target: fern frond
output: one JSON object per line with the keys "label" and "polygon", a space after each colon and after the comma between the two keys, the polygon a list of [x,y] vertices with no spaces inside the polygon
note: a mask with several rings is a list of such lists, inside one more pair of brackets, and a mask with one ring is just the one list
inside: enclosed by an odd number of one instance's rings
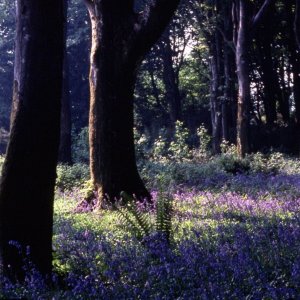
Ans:
{"label": "fern frond", "polygon": [[146,215],[139,211],[134,198],[130,196],[124,192],[123,191],[121,195],[125,202],[126,204],[124,208],[121,209],[117,208],[121,220],[123,220],[125,224],[129,225],[133,230],[135,235],[139,238],[141,238],[150,234],[151,230],[151,224]]}
{"label": "fern frond", "polygon": [[172,200],[170,197],[166,197],[162,195],[160,195],[158,199],[156,210],[156,230],[161,233],[165,235],[166,239],[170,242],[170,240],[172,232],[172,210],[173,206],[172,204]]}

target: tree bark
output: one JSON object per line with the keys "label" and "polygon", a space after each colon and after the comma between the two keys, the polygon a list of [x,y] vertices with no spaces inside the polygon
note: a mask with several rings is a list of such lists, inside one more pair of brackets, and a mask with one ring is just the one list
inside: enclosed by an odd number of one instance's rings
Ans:
{"label": "tree bark", "polygon": [[228,141],[231,139],[230,134],[230,128],[236,127],[236,103],[235,78],[236,77],[235,73],[236,67],[235,69],[234,48],[232,43],[233,39],[233,21],[231,17],[232,9],[232,3],[225,3],[223,13],[224,16],[223,23],[225,39],[224,42],[224,98],[222,102],[222,136],[223,140]]}
{"label": "tree bark", "polygon": [[[299,51],[297,43],[297,39],[295,37],[295,33],[293,21],[293,5],[292,5],[294,1],[289,1],[285,3],[287,12],[287,20],[289,36],[288,37],[288,48],[290,52],[290,57],[291,69],[293,77],[293,92],[295,107],[295,120],[298,127],[300,126],[300,58]],[[297,12],[295,15],[297,16]]]}
{"label": "tree bark", "polygon": [[222,55],[221,47],[220,42],[221,44],[220,36],[216,30],[213,35],[212,40],[209,44],[211,58],[210,59],[211,78],[210,97],[211,123],[212,123],[212,147],[215,154],[220,152],[220,148],[222,133],[222,113],[221,96],[220,89],[222,85],[221,79],[223,72],[221,69],[221,65]]}
{"label": "tree bark", "polygon": [[140,198],[150,198],[150,194],[146,189],[141,179],[136,167],[133,133],[133,96],[137,69],[145,55],[159,38],[177,7],[179,1],[169,0],[151,1],[142,14],[136,14],[133,9],[134,1],[99,0],[94,1],[85,0],[90,16],[92,28],[92,39],[90,77],[90,108],[89,131],[91,176],[97,191],[100,203],[104,198],[114,202],[115,198],[119,198],[121,190]]}
{"label": "tree bark", "polygon": [[173,66],[172,51],[170,40],[169,31],[164,38],[163,41],[162,57],[163,61],[163,78],[164,84],[166,91],[166,98],[169,105],[169,111],[170,115],[171,127],[174,128],[177,120],[182,121],[181,101],[181,97],[179,87],[179,80]]}
{"label": "tree bark", "polygon": [[63,0],[64,6],[64,51],[63,74],[63,84],[62,93],[61,116],[61,126],[60,137],[59,158],[59,162],[70,165],[72,164],[72,153],[71,148],[72,144],[71,131],[72,133],[71,114],[71,107],[69,91],[69,66],[67,50],[67,18],[68,4],[68,0]]}
{"label": "tree bark", "polygon": [[300,0],[296,0],[296,6],[295,15],[294,28],[297,44],[300,51]]}
{"label": "tree bark", "polygon": [[0,254],[5,273],[13,278],[22,279],[24,270],[22,268],[23,262],[17,248],[9,242],[13,241],[18,243],[24,252],[26,247],[30,247],[30,257],[38,270],[44,274],[49,274],[51,270],[52,258],[52,235],[54,190],[59,142],[59,133],[63,45],[63,12],[62,1],[57,0],[34,1],[30,0],[17,0],[17,27],[14,78],[14,101],[16,108],[12,121],[11,135],[3,168],[0,189]]}
{"label": "tree bark", "polygon": [[266,123],[272,126],[277,119],[276,102],[279,101],[280,93],[280,89],[278,81],[276,81],[276,71],[273,66],[274,65],[272,57],[272,49],[271,45],[273,38],[273,33],[271,27],[271,18],[273,14],[269,14],[264,23],[264,27],[260,30],[260,34],[257,35],[257,46],[259,51],[259,55],[262,73],[261,71],[264,92],[263,99],[266,118]]}
{"label": "tree bark", "polygon": [[248,53],[250,45],[249,20],[249,8],[246,0],[239,0],[239,21],[237,37],[236,54],[237,75],[238,79],[238,94],[237,117],[237,146],[238,154],[243,158],[249,151],[249,139],[248,135],[249,127],[249,117],[250,95],[249,61],[249,53]]}
{"label": "tree bark", "polygon": [[239,156],[243,157],[250,151],[249,138],[250,104],[251,97],[250,88],[250,80],[249,65],[250,67],[249,49],[251,45],[251,40],[253,35],[265,16],[271,6],[274,2],[274,0],[265,0],[259,11],[257,12],[252,21],[250,17],[250,2],[247,0],[238,0],[235,8],[236,10],[234,16],[238,16],[238,24],[236,24],[237,33],[236,36],[236,55],[237,73],[239,90],[238,94],[237,117],[237,149]]}

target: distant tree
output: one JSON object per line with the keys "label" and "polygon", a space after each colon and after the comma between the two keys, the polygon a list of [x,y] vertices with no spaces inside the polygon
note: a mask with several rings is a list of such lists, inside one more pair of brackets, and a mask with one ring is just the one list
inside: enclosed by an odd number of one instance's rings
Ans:
{"label": "distant tree", "polygon": [[136,72],[146,54],[158,39],[169,22],[180,0],[156,0],[148,1],[140,6],[139,10],[135,10],[135,0],[124,1],[110,0],[85,0],[90,15],[92,30],[92,40],[90,78],[90,115],[89,124],[90,146],[90,158],[91,176],[97,190],[99,199],[108,198],[113,201],[115,197],[119,197],[121,190],[130,194],[134,194],[139,198],[150,198],[150,194],[146,189],[138,173],[135,158],[133,127],[134,123],[133,112],[133,97],[136,78]]}
{"label": "distant tree", "polygon": [[30,256],[37,269],[44,274],[49,274],[51,270],[52,258],[52,241],[53,207],[54,190],[59,142],[59,130],[63,50],[63,0],[46,0],[42,1],[26,0],[16,0],[17,27],[15,57],[13,101],[16,108],[13,115],[10,139],[1,178],[0,191],[0,255],[5,273],[13,278],[22,279],[24,271],[22,267],[23,262],[18,250],[11,242],[18,243],[23,251],[29,246]]}
{"label": "distant tree", "polygon": [[234,16],[235,38],[234,37],[236,51],[235,52],[237,69],[238,85],[237,123],[237,147],[239,155],[243,157],[250,150],[249,143],[249,129],[250,115],[249,117],[251,96],[250,91],[250,74],[249,67],[250,65],[249,50],[251,46],[251,42],[256,29],[263,19],[270,6],[275,0],[265,0],[257,13],[253,16],[251,13],[250,1],[246,0],[236,0],[234,3]]}

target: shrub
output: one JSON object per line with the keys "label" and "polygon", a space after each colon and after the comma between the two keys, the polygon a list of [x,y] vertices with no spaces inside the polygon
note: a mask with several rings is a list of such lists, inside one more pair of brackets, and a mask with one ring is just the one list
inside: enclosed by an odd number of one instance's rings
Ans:
{"label": "shrub", "polygon": [[209,146],[211,142],[211,137],[208,133],[208,131],[203,124],[197,129],[197,135],[199,138],[199,148],[198,153],[200,157],[205,157],[209,156],[210,152],[209,150]]}
{"label": "shrub", "polygon": [[138,160],[141,159],[145,159],[148,155],[148,142],[149,142],[147,137],[145,134],[141,134],[138,132],[136,128],[134,128],[134,133],[135,149],[136,157]]}
{"label": "shrub", "polygon": [[167,140],[166,139],[164,135],[159,135],[158,139],[155,140],[153,145],[152,152],[152,156],[154,160],[166,160],[168,156]]}
{"label": "shrub", "polygon": [[57,170],[57,174],[56,187],[63,191],[66,190],[70,190],[76,187],[80,187],[83,183],[89,179],[89,169],[88,165],[84,164],[80,164],[78,163],[71,166],[65,165],[58,165]]}
{"label": "shrub", "polygon": [[72,147],[73,161],[77,163],[88,163],[89,161],[89,139],[88,135],[89,135],[88,127],[83,127],[77,136],[73,133],[72,139],[73,139]]}
{"label": "shrub", "polygon": [[176,160],[181,161],[185,159],[191,158],[191,155],[187,142],[189,136],[189,132],[187,128],[184,127],[183,122],[179,121],[176,121],[175,126],[175,130],[174,141],[171,142],[168,150],[169,150],[171,157],[171,158]]}

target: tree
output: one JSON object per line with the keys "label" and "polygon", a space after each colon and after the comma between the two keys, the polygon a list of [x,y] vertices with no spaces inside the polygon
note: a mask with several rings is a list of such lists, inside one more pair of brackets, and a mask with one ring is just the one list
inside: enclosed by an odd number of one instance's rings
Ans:
{"label": "tree", "polygon": [[294,27],[296,38],[297,43],[299,50],[300,48],[300,0],[296,0],[296,11],[295,18]]}
{"label": "tree", "polygon": [[90,15],[92,31],[92,39],[90,77],[90,112],[89,125],[90,159],[91,176],[97,190],[99,199],[108,198],[112,201],[119,196],[122,190],[130,194],[134,194],[139,198],[150,198],[149,193],[146,189],[138,173],[135,160],[133,129],[134,122],[133,117],[133,97],[136,78],[136,71],[145,55],[159,38],[177,7],[179,0],[159,0],[147,1],[142,7],[144,11],[135,11],[134,0],[121,1],[113,0],[85,0]]}
{"label": "tree", "polygon": [[71,143],[72,145],[71,138],[72,125],[71,122],[71,104],[69,92],[70,87],[69,86],[69,62],[67,52],[67,20],[68,4],[68,0],[63,0],[64,6],[64,51],[63,74],[63,84],[61,106],[61,124],[60,137],[59,158],[59,162],[66,164],[72,164]]}
{"label": "tree", "polygon": [[256,29],[263,19],[270,6],[275,0],[265,0],[259,11],[257,13],[251,20],[251,15],[250,2],[247,0],[236,0],[234,3],[234,25],[236,29],[235,37],[236,59],[238,83],[239,90],[238,91],[237,120],[237,148],[239,155],[243,157],[249,150],[249,124],[250,118],[249,113],[251,96],[250,92],[249,51],[251,45],[251,41]]}
{"label": "tree", "polygon": [[16,109],[13,117],[9,144],[3,169],[0,187],[0,253],[4,272],[14,278],[22,279],[24,270],[22,268],[23,263],[18,250],[10,241],[18,243],[23,251],[29,246],[32,261],[38,270],[45,274],[51,273],[52,253],[53,202],[60,131],[59,127],[63,50],[63,2],[59,0],[34,1],[30,0],[17,0],[17,26],[14,77],[13,99]]}

